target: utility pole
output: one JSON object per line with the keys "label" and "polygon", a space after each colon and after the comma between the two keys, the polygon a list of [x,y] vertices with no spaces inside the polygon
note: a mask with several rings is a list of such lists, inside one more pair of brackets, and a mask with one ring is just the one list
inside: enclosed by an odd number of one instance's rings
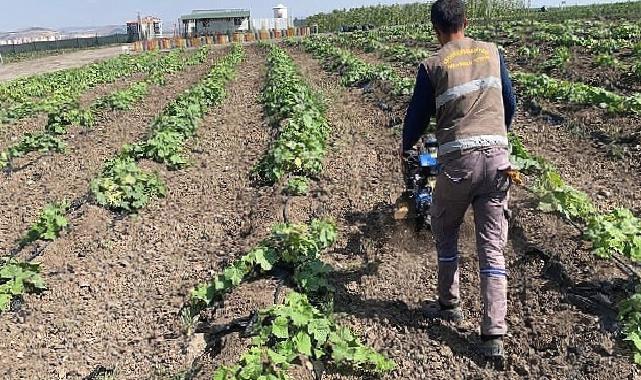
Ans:
{"label": "utility pole", "polygon": [[142,37],[142,22],[140,10],[137,15],[138,21],[138,39],[140,42],[143,38]]}

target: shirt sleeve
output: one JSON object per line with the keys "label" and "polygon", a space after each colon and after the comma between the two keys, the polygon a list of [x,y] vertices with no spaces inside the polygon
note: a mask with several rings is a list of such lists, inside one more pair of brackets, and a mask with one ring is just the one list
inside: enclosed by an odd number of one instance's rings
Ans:
{"label": "shirt sleeve", "polygon": [[513,88],[513,86],[508,69],[507,68],[503,54],[500,54],[500,67],[502,87],[502,94],[505,116],[505,121],[507,130],[509,131],[515,114],[516,108],[516,100]]}
{"label": "shirt sleeve", "polygon": [[436,111],[434,92],[433,86],[429,78],[425,65],[421,64],[419,66],[415,85],[413,95],[406,114],[404,122],[402,142],[404,151],[411,149],[418,141],[424,132],[429,123],[430,118],[435,115]]}

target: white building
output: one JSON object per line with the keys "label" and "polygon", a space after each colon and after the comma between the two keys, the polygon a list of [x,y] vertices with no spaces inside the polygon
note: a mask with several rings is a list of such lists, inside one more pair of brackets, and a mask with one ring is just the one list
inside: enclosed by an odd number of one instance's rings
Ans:
{"label": "white building", "polygon": [[250,30],[250,11],[245,9],[223,9],[221,10],[194,10],[190,15],[182,16],[180,19],[183,35],[186,37],[225,34],[231,32],[244,32]]}

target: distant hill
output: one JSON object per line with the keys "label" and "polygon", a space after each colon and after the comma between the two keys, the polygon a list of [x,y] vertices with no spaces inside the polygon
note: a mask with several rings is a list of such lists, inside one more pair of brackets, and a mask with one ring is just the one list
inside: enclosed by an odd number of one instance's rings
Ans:
{"label": "distant hill", "polygon": [[107,35],[118,34],[127,32],[125,25],[105,25],[107,26],[89,27],[68,27],[60,28],[59,31],[63,34],[89,34],[102,36],[103,35]]}
{"label": "distant hill", "polygon": [[122,25],[109,25],[105,26],[79,27],[67,27],[55,29],[40,27],[33,27],[10,32],[0,32],[0,43],[5,43],[9,42],[18,43],[37,41],[64,39],[79,38],[126,33],[126,26]]}

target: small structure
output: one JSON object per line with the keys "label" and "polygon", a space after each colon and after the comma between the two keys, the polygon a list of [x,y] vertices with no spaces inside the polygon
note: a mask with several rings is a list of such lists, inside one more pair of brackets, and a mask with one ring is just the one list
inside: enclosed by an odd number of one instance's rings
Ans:
{"label": "small structure", "polygon": [[189,15],[180,17],[184,37],[205,36],[238,32],[245,32],[250,30],[250,11],[245,9],[225,9],[221,10],[195,10]]}
{"label": "small structure", "polygon": [[162,28],[162,22],[160,18],[149,16],[138,18],[138,20],[127,21],[127,33],[130,41],[151,40],[151,39],[162,38],[163,31]]}
{"label": "small structure", "polygon": [[283,4],[279,4],[273,8],[274,20],[274,29],[280,30],[287,29],[289,26],[288,13],[288,9]]}

